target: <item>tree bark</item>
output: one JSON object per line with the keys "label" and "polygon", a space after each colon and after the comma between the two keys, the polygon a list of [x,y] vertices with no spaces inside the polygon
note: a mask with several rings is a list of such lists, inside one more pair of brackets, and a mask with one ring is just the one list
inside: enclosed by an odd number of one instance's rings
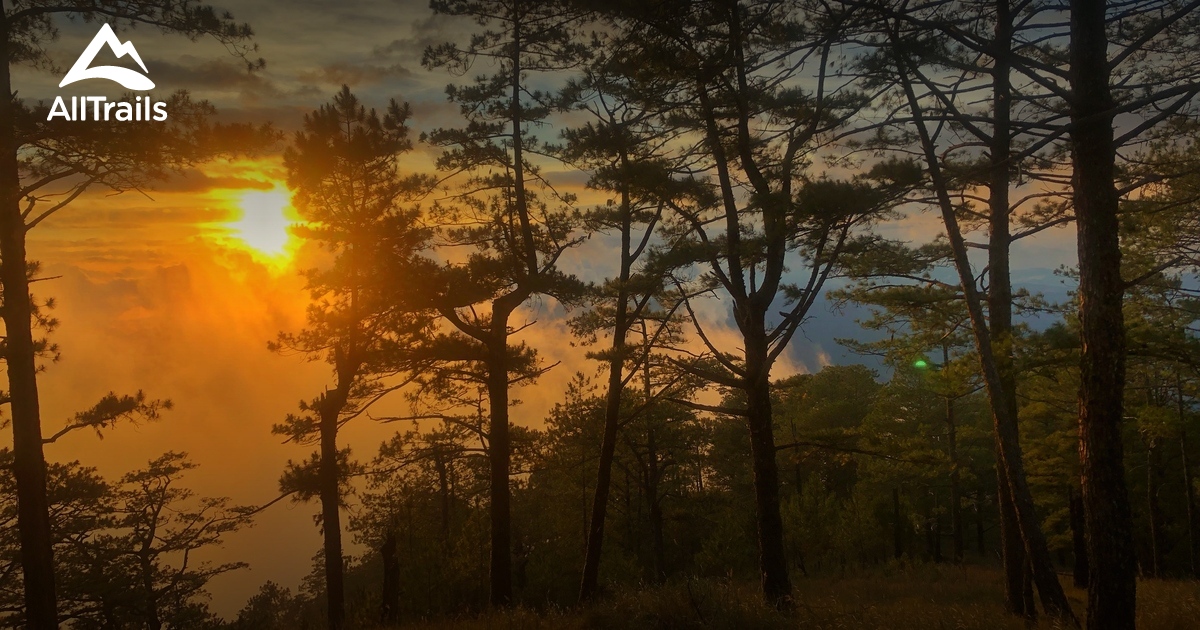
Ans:
{"label": "tree bark", "polygon": [[319,491],[322,510],[322,526],[323,532],[328,630],[342,630],[345,621],[344,576],[340,522],[339,473],[337,459],[338,451],[336,441],[340,411],[342,406],[328,398],[329,393],[321,408],[320,427],[320,459],[318,473],[320,487]]}
{"label": "tree bark", "polygon": [[788,573],[783,536],[783,526],[779,495],[779,481],[772,418],[769,372],[763,315],[761,311],[745,329],[747,378],[747,418],[750,435],[756,505],[756,520],[759,543],[759,558],[763,593],[768,603],[780,608],[790,607],[792,589]]}
{"label": "tree bark", "polygon": [[[632,218],[631,203],[628,187],[622,189],[621,256],[617,299],[607,386],[604,427],[598,466],[596,487],[592,505],[579,598],[582,603],[594,595],[597,588],[605,525],[607,505],[611,484],[611,472],[619,429],[622,398],[622,379],[627,331],[630,327],[628,308],[628,287],[632,265]],[[628,174],[628,162],[622,154],[622,161]]]}
{"label": "tree bark", "polygon": [[[1011,75],[1012,16],[1008,0],[998,0],[995,31],[993,42],[993,127],[989,150],[990,156],[988,274],[989,284],[987,299],[989,331],[995,348],[995,361],[1002,392],[998,399],[991,397],[993,407],[1002,406],[1005,413],[993,414],[997,459],[1003,461],[1003,435],[1019,446],[1019,406],[1017,401],[1012,339],[1011,233],[1010,187],[1012,170]],[[1006,581],[1006,605],[1011,613],[1033,619],[1037,610],[1025,595],[1028,561],[1024,534],[1012,497],[1013,488],[1006,466],[997,466],[1002,559]]]}
{"label": "tree bark", "polygon": [[1031,618],[1036,614],[1036,610],[1028,610],[1025,604],[1024,591],[1026,580],[1026,551],[1012,499],[1007,477],[998,466],[997,475],[999,525],[1001,542],[1000,546],[1002,557],[1005,580],[1005,600],[1008,611],[1014,615]]}
{"label": "tree bark", "polygon": [[488,385],[490,420],[488,429],[490,476],[490,525],[491,547],[490,576],[490,602],[493,607],[507,607],[512,601],[511,517],[510,467],[511,455],[508,394],[507,343],[506,324],[493,322],[493,331],[499,331],[498,339],[489,350]]}
{"label": "tree bark", "polygon": [[1089,587],[1089,572],[1087,550],[1087,540],[1085,518],[1082,497],[1079,489],[1072,487],[1069,491],[1069,502],[1070,524],[1072,532],[1073,553],[1074,557],[1073,580],[1076,587],[1085,589]]}
{"label": "tree bark", "polygon": [[25,621],[31,630],[44,630],[58,627],[53,554],[47,493],[46,469],[40,420],[39,396],[36,379],[36,350],[31,327],[33,306],[30,298],[26,248],[26,231],[19,200],[20,185],[13,92],[9,64],[9,27],[5,10],[0,4],[0,282],[3,288],[3,319],[5,326],[6,363],[9,383],[11,423],[13,432],[13,472],[16,484],[18,509],[17,520],[24,591]]}
{"label": "tree bark", "polygon": [[1107,60],[1106,3],[1093,0],[1072,0],[1070,4],[1071,41],[1070,68],[1073,170],[1073,203],[1076,216],[1079,269],[1079,314],[1081,342],[1079,410],[1081,479],[1087,527],[1091,581],[1088,602],[1088,628],[1093,630],[1134,628],[1136,609],[1136,559],[1133,546],[1131,509],[1125,476],[1122,434],[1123,393],[1125,382],[1125,333],[1122,309],[1123,291],[1118,213],[1119,199],[1114,185],[1115,159],[1110,68]]}

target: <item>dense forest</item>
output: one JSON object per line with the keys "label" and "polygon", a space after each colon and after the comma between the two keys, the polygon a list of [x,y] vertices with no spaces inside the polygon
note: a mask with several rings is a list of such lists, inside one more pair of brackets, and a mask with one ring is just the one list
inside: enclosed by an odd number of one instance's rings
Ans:
{"label": "dense forest", "polygon": [[[13,628],[364,628],[477,623],[523,627],[1007,627],[1184,628],[1200,615],[1200,353],[1196,242],[1200,225],[1200,1],[903,0],[432,0],[428,12],[461,20],[462,38],[426,47],[420,65],[443,78],[458,121],[424,122],[404,99],[368,103],[348,84],[299,120],[227,124],[213,105],[180,91],[169,98],[167,122],[132,125],[47,118],[50,105],[14,90],[12,68],[55,69],[48,47],[66,20],[216,39],[252,73],[262,69],[251,25],[191,0],[4,0],[0,10],[0,213],[0,275],[7,384],[0,399],[14,440],[0,455],[0,625]],[[321,246],[323,264],[303,272],[310,299],[306,326],[263,340],[280,358],[327,363],[328,383],[273,419],[273,433],[296,448],[273,502],[245,506],[188,489],[189,455],[171,451],[115,479],[83,461],[57,462],[44,447],[77,432],[103,432],[168,416],[174,404],[146,393],[110,394],[57,428],[40,414],[38,384],[56,356],[53,285],[27,253],[26,236],[46,218],[87,205],[88,195],[150,190],[196,163],[281,154],[302,240]],[[247,564],[195,561],[263,513],[287,502],[304,505],[324,541],[299,585],[263,584],[233,619],[210,611],[208,583]],[[1078,246],[1077,264],[1058,270],[1063,297],[1024,289],[1011,272],[1023,242],[1052,234]],[[862,332],[839,343],[862,361],[798,374],[790,358],[813,320],[853,316]],[[545,417],[529,417],[519,398],[559,364],[546,358],[548,344],[589,359]],[[860,598],[925,580],[952,590],[943,600],[924,592],[911,618],[870,616],[881,604]],[[348,423],[389,423],[395,436],[372,449],[350,449],[339,433]],[[987,585],[968,603],[952,594],[969,584]]]}

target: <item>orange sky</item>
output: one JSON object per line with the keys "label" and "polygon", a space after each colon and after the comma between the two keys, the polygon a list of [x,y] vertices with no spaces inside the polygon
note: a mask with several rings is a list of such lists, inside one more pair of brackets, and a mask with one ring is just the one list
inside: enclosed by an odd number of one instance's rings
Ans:
{"label": "orange sky", "polygon": [[[259,504],[275,497],[278,476],[287,460],[304,458],[309,450],[281,442],[269,429],[328,382],[328,366],[270,353],[265,344],[279,332],[301,327],[307,295],[296,271],[314,264],[314,251],[293,242],[294,259],[282,265],[254,255],[228,224],[243,218],[236,202],[246,193],[273,189],[284,177],[277,157],[254,162],[211,163],[150,196],[88,194],[31,232],[30,253],[55,280],[35,284],[36,294],[56,297],[61,328],[53,334],[63,356],[40,377],[46,433],[111,390],[171,399],[176,406],[158,423],[108,430],[103,440],[81,432],[48,447],[47,457],[59,461],[78,459],[113,478],[168,450],[187,451],[200,466],[188,480],[199,495],[228,496],[240,503]],[[424,72],[418,63],[421,49],[460,34],[464,24],[430,16],[425,2],[326,3],[314,1],[257,0],[237,3],[234,14],[253,23],[268,69],[249,76],[217,44],[161,35],[147,28],[120,34],[134,42],[161,90],[190,89],[196,96],[213,100],[226,120],[271,121],[284,130],[295,129],[304,113],[327,101],[344,80],[368,103],[379,106],[392,96],[411,101],[417,130],[455,124],[455,108],[444,103],[443,85],[458,78]],[[311,517],[317,506],[280,504],[260,515],[255,528],[232,535],[211,559],[248,561],[252,568],[217,578],[210,587],[216,612],[232,615],[266,579],[294,588],[320,545]],[[524,334],[549,362],[564,361],[535,387],[516,393],[525,402],[513,416],[522,424],[538,424],[576,370],[593,370],[577,350],[565,346],[565,324],[542,307],[525,315],[540,322]],[[567,271],[591,280],[604,276],[612,267],[605,240],[596,238],[563,261]],[[342,438],[365,460],[396,427],[376,425],[363,417],[347,426]],[[796,339],[810,359],[784,358],[776,376],[818,366],[834,350],[829,332]],[[1052,268],[1065,259],[1063,233],[1048,233],[1041,242],[1022,246],[1024,267]],[[55,55],[66,68],[95,32],[95,25],[65,24]],[[23,98],[53,98],[60,75],[22,71],[15,78]],[[892,229],[894,234],[926,239],[937,231],[936,219],[923,217]],[[430,171],[431,151],[422,147],[407,163]],[[727,327],[714,333],[716,343],[735,348],[735,335]],[[711,320],[726,321],[720,304],[705,305]],[[583,178],[574,173],[562,181],[577,188]],[[256,224],[278,224],[277,214]]]}

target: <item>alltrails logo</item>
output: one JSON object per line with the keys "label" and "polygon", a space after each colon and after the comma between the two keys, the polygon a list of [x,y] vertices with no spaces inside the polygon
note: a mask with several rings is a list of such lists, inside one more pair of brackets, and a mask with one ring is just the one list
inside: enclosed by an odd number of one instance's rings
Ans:
{"label": "alltrails logo", "polygon": [[[129,55],[145,73],[149,72],[132,42],[121,42],[108,24],[103,24],[98,32],[58,86],[63,87],[85,79],[106,79],[117,83],[130,90],[143,91],[153,89],[156,85],[145,75],[124,67],[103,65],[92,67],[91,63],[106,44],[117,58]],[[89,119],[89,104],[91,120],[142,121],[163,121],[167,119],[166,102],[153,102],[150,97],[137,96],[134,102],[123,101],[111,102],[105,96],[93,96],[71,97],[69,109],[65,98],[57,95],[46,120],[62,117],[70,121],[84,121]]]}

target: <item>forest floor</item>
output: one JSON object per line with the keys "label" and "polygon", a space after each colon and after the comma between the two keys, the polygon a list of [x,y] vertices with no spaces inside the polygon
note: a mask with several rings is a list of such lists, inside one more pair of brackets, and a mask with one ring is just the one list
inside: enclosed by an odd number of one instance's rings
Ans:
{"label": "forest floor", "polygon": [[[823,630],[862,629],[914,630],[941,629],[947,630],[1057,628],[1046,619],[1033,627],[1005,614],[1002,604],[1003,589],[1000,570],[991,567],[931,565],[851,574],[844,577],[800,578],[795,585],[798,608],[790,614],[779,613],[762,606],[753,585],[698,581],[614,594],[584,609],[558,612],[519,609],[477,617],[408,626],[426,630],[461,629],[467,630],[632,629],[679,630],[701,628],[752,630],[800,629]],[[1145,580],[1138,583],[1138,629],[1143,630],[1195,630],[1200,627],[1200,581]],[[1075,610],[1082,622],[1086,607],[1086,591],[1072,587],[1069,575],[1061,578]]]}

